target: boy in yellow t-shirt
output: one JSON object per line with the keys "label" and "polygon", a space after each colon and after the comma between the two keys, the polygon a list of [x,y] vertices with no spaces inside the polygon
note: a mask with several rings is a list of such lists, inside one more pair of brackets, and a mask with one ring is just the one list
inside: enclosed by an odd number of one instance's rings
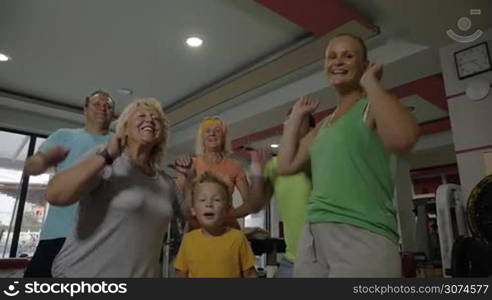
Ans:
{"label": "boy in yellow t-shirt", "polygon": [[197,219],[201,227],[184,235],[175,263],[177,277],[202,278],[226,278],[257,277],[254,266],[256,259],[244,234],[237,229],[226,227],[224,223],[226,213],[230,208],[232,200],[226,183],[211,173],[206,172],[193,183],[191,188],[192,196],[192,205],[191,212]]}

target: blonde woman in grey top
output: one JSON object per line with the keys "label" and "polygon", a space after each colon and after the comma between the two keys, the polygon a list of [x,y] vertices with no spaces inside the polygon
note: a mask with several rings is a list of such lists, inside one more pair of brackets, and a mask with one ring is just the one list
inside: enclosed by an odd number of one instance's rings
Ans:
{"label": "blonde woman in grey top", "polygon": [[68,237],[62,249],[55,259],[52,269],[53,277],[159,277],[161,268],[159,261],[163,238],[166,232],[172,212],[172,202],[177,201],[179,196],[173,181],[160,172],[164,149],[166,144],[168,125],[160,103],[155,99],[138,99],[125,108],[118,121],[115,136],[111,138],[107,145],[98,146],[87,153],[86,158],[67,170],[57,174],[49,184],[47,191],[47,201],[53,205],[69,205],[78,201],[79,205],[77,225],[72,235]]}

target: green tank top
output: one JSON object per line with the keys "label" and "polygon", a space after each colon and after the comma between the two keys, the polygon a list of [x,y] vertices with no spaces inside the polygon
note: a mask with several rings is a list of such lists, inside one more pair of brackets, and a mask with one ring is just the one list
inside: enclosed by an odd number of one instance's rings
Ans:
{"label": "green tank top", "polygon": [[329,222],[347,224],[362,228],[386,237],[393,241],[398,242],[399,238],[397,227],[396,213],[393,203],[394,187],[392,171],[392,156],[384,147],[382,141],[376,132],[365,125],[363,117],[368,101],[365,97],[355,103],[353,107],[331,125],[326,122],[322,124],[310,150],[313,189],[307,207],[307,220],[311,223],[325,223]]}
{"label": "green tank top", "polygon": [[288,176],[279,176],[277,171],[278,165],[278,160],[275,156],[265,167],[264,173],[270,182],[273,188],[275,199],[281,218],[283,221],[284,237],[286,245],[285,258],[291,262],[295,261],[299,241],[303,227],[306,221],[306,207],[311,191],[311,181],[307,174],[301,172]]}

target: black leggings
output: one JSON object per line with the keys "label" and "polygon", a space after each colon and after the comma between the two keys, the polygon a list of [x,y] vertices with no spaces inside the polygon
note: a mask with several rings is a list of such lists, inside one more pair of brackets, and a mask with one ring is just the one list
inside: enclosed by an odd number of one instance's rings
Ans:
{"label": "black leggings", "polygon": [[52,277],[51,270],[52,264],[54,259],[61,249],[65,241],[65,238],[56,238],[58,239],[42,240],[40,241],[32,258],[24,274],[24,278],[41,277]]}

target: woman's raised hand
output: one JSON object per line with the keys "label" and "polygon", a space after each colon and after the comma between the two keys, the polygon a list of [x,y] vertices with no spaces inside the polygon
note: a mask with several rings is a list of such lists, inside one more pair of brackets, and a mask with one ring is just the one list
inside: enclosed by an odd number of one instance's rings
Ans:
{"label": "woman's raised hand", "polygon": [[377,85],[378,85],[382,77],[383,73],[383,66],[380,64],[371,63],[367,68],[362,76],[360,80],[360,85],[365,89],[371,88],[372,86]]}
{"label": "woman's raised hand", "polygon": [[188,179],[195,177],[195,169],[193,159],[193,158],[189,156],[187,157],[183,157],[176,160],[174,166],[175,166],[175,170],[184,176]]}
{"label": "woman's raised hand", "polygon": [[272,152],[266,149],[258,149],[260,150],[255,150],[250,152],[251,160],[251,164],[250,168],[252,177],[253,176],[262,176],[263,174],[263,170],[268,161],[272,158]]}
{"label": "woman's raised hand", "polygon": [[291,115],[298,115],[303,116],[309,113],[314,113],[318,107],[320,103],[320,102],[317,97],[310,95],[306,96],[304,96],[299,99],[295,104],[293,107]]}
{"label": "woman's raised hand", "polygon": [[123,150],[126,145],[126,140],[125,142],[126,137],[122,137],[114,135],[113,135],[108,142],[107,147],[108,154],[110,155],[113,160],[120,156]]}

